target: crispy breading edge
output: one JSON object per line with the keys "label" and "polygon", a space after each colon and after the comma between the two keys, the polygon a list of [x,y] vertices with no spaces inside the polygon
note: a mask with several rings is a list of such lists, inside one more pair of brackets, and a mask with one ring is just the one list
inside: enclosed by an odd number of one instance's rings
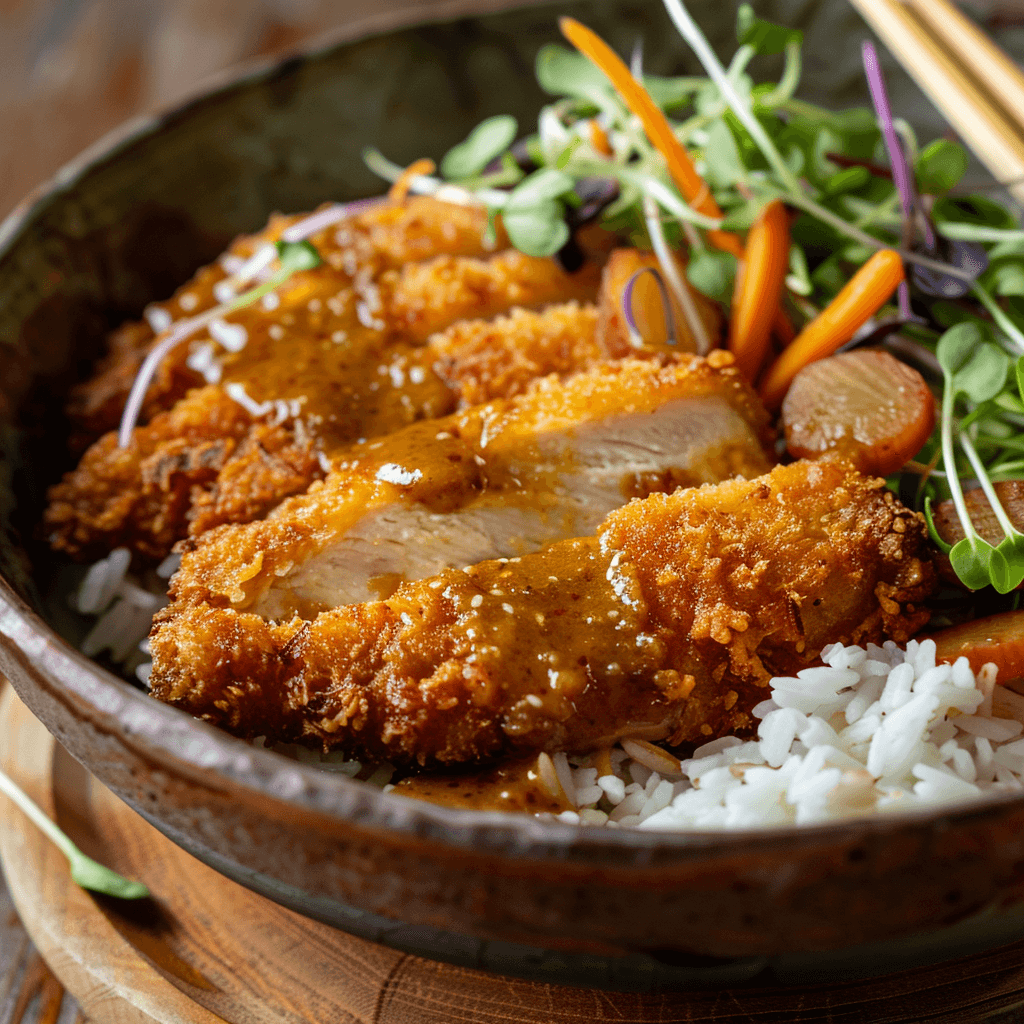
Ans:
{"label": "crispy breading edge", "polygon": [[[633,502],[609,516],[599,533],[603,546],[623,553],[636,572],[647,599],[651,623],[667,640],[670,667],[693,673],[695,685],[675,702],[671,740],[678,743],[751,728],[750,707],[764,696],[768,674],[793,672],[814,662],[825,642],[878,643],[887,635],[905,641],[928,617],[919,604],[934,590],[935,578],[921,517],[903,508],[878,480],[862,477],[848,465],[798,463],[753,481],[731,481]],[[443,630],[435,639],[419,635],[405,609],[420,607],[422,619],[434,619],[443,596],[426,581],[403,586],[392,600],[330,610],[310,623],[271,624],[249,614],[202,604],[167,609],[158,616],[152,637],[154,694],[244,736],[265,735],[399,760],[456,761],[496,756],[514,746],[501,728],[504,709],[490,710],[469,698],[477,674],[446,673],[444,686],[435,677],[447,648]],[[793,579],[777,580],[766,603],[756,589],[763,544],[770,541],[786,545],[796,570]],[[789,499],[812,500],[817,489],[820,502],[803,511],[818,515],[823,534],[798,544],[802,517],[794,516]],[[753,501],[745,526],[733,511],[732,526],[715,501],[741,509]],[[380,672],[386,659],[421,666],[406,675]],[[705,541],[714,536],[733,562],[708,557]],[[835,599],[843,606],[832,631],[827,627]],[[430,747],[421,742],[425,736],[441,736]],[[824,567],[815,558],[828,551]],[[845,590],[836,586],[846,571]]]}

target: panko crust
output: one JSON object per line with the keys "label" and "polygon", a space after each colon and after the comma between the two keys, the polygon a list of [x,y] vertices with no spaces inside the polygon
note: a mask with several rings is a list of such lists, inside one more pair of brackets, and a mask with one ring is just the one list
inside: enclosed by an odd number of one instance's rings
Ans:
{"label": "panko crust", "polygon": [[[439,332],[434,343],[407,340],[457,323],[472,334],[474,322],[461,320],[467,315],[489,315],[519,301],[535,304],[593,292],[597,274],[567,275],[550,260],[538,260],[506,252],[489,260],[442,258],[386,274],[373,293],[380,330],[359,323],[371,314],[359,308],[352,292],[343,305],[346,340],[340,341],[323,268],[297,275],[282,289],[281,308],[292,308],[286,353],[268,334],[268,313],[243,309],[237,319],[250,335],[247,350],[225,362],[225,381],[189,391],[175,406],[134,429],[131,446],[121,451],[112,432],[95,443],[51,494],[44,524],[54,546],[79,558],[93,558],[122,543],[147,560],[164,558],[175,541],[225,522],[249,522],[323,476],[330,451],[356,440],[386,434],[415,421],[445,415],[459,406],[463,378],[476,393],[522,390],[526,365],[520,361],[515,372],[489,376],[481,371],[479,352]],[[547,315],[520,310],[488,328],[490,341],[514,351],[521,331],[527,330],[538,371],[558,365],[568,331],[592,327],[592,310],[573,303]],[[232,377],[251,392],[290,373],[301,374],[292,385],[304,403],[296,415],[281,417],[271,399],[271,411],[257,418],[227,394]],[[185,364],[187,344],[162,363],[159,378],[193,380]],[[589,359],[588,347],[581,343],[567,354]],[[174,474],[152,473],[154,466],[174,466]],[[443,377],[434,367],[443,362]]]}
{"label": "panko crust", "polygon": [[[358,274],[363,281],[376,280],[382,273],[439,256],[479,256],[508,244],[502,233],[490,244],[486,241],[487,215],[482,208],[448,204],[426,196],[413,196],[400,203],[384,201],[314,235],[311,239],[326,263],[323,275],[340,285],[350,284]],[[76,446],[79,450],[116,426],[136,374],[157,333],[147,319],[123,325],[110,335],[107,355],[91,379],[78,386],[71,394],[68,411],[74,425]],[[148,310],[152,317],[176,321],[216,306],[214,287],[229,275],[223,259],[202,268],[168,300],[151,304]],[[176,359],[165,360],[147,395],[141,418],[143,423],[159,412],[167,409],[190,389],[205,383],[199,373],[186,367],[183,353]],[[278,240],[285,229],[308,215],[273,215],[263,231],[235,239],[225,255],[243,261],[265,243]]]}
{"label": "panko crust", "polygon": [[[523,458],[523,439],[546,433],[571,432],[589,417],[652,412],[671,400],[722,398],[749,427],[755,441],[725,453],[728,457],[711,480],[742,471],[754,476],[772,465],[772,434],[767,415],[754,392],[733,367],[731,354],[718,353],[708,359],[680,353],[674,359],[601,362],[561,383],[554,375],[534,381],[524,394],[473,407],[439,421],[413,425],[370,444],[353,446],[337,463],[338,469],[306,493],[286,500],[267,518],[240,526],[222,527],[190,538],[170,594],[175,601],[227,601],[240,607],[249,606],[265,589],[349,527],[351,518],[399,494],[441,512],[456,508],[485,489],[518,486],[514,464]],[[401,488],[377,477],[382,465],[396,466],[420,477],[416,483]],[[675,477],[635,483],[647,490],[676,487]]]}
{"label": "panko crust", "polygon": [[862,476],[847,464],[800,462],[751,481],[737,480],[634,501],[609,516],[595,537],[566,541],[520,559],[489,562],[401,586],[390,600],[327,610],[311,620],[277,624],[201,601],[175,603],[158,615],[152,636],[153,694],[243,736],[259,735],[398,762],[471,762],[535,750],[586,751],[629,735],[689,744],[752,728],[751,707],[764,698],[769,677],[813,664],[825,643],[906,640],[928,617],[920,603],[934,590],[935,577],[922,518],[902,507],[881,481]]}

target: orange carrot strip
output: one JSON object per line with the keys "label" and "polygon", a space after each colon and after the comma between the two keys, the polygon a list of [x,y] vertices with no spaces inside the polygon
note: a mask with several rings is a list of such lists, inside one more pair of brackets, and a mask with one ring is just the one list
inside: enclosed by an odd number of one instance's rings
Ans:
{"label": "orange carrot strip", "polygon": [[[673,132],[668,120],[643,86],[635,79],[622,59],[593,31],[571,17],[562,17],[558,23],[563,35],[607,76],[629,109],[640,121],[650,141],[666,160],[671,177],[686,200],[699,212],[709,217],[720,219],[723,215],[706,184],[697,172],[688,154]],[[717,247],[741,258],[743,250],[742,242],[734,233],[714,230],[708,232],[708,240]]]}
{"label": "orange carrot strip", "polygon": [[779,304],[788,265],[789,245],[789,230],[788,215],[782,202],[775,200],[766,205],[748,233],[744,254],[736,280],[730,326],[729,348],[735,356],[737,369],[750,381],[755,381],[769,351],[770,335]]}
{"label": "orange carrot strip", "polygon": [[902,259],[894,250],[883,249],[873,255],[857,272],[834,299],[800,334],[773,363],[762,379],[760,390],[761,398],[770,409],[778,409],[795,375],[806,365],[832,354],[850,339],[857,330],[890,298],[904,278]]}
{"label": "orange carrot strip", "polygon": [[413,178],[433,173],[435,169],[435,163],[426,157],[415,161],[404,170],[401,175],[392,185],[388,194],[391,201],[397,205],[405,202],[411,186]]}
{"label": "orange carrot strip", "polygon": [[588,122],[588,126],[592,145],[597,152],[605,156],[613,156],[613,150],[609,138],[602,125],[595,119],[591,118]]}

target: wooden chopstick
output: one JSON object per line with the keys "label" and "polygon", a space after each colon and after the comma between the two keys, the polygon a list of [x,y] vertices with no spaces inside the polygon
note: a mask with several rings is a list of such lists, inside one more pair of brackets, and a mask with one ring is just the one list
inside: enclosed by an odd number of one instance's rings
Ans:
{"label": "wooden chopstick", "polygon": [[1015,182],[1006,188],[1020,201],[1024,198],[1024,159],[1024,77],[1003,53],[945,0],[852,0],[853,4],[983,164],[1000,181]]}

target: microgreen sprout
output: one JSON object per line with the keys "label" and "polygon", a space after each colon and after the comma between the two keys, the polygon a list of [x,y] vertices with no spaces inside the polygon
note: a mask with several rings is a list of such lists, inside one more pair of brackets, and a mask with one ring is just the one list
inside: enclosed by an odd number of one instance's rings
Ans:
{"label": "microgreen sprout", "polygon": [[15,803],[36,826],[52,841],[68,860],[73,881],[82,888],[122,899],[133,900],[148,897],[150,893],[146,886],[141,883],[127,879],[86,856],[71,840],[9,776],[0,771],[0,791]]}
{"label": "microgreen sprout", "polygon": [[283,241],[275,243],[279,268],[268,280],[229,301],[216,306],[197,316],[180,321],[169,329],[169,333],[151,349],[136,376],[123,412],[118,433],[119,446],[126,449],[131,443],[132,433],[138,420],[147,391],[163,359],[178,345],[215,320],[254,303],[286,282],[294,273],[315,268],[321,263],[320,254],[309,240]]}
{"label": "microgreen sprout", "polygon": [[[549,44],[537,54],[537,78],[552,100],[540,111],[536,134],[512,146],[508,120],[487,120],[442,161],[442,176],[416,178],[412,189],[485,206],[492,227],[501,216],[513,245],[535,255],[572,253],[571,230],[595,217],[618,235],[647,241],[658,257],[658,280],[679,320],[685,319],[701,353],[712,345],[687,285],[728,309],[743,252],[743,237],[770,202],[781,201],[792,214],[785,306],[810,320],[826,309],[875,250],[896,250],[909,272],[898,292],[898,310],[882,308],[873,325],[849,344],[896,344],[892,332],[916,350],[909,362],[929,365],[945,383],[939,427],[916,465],[921,472],[919,494],[931,519],[931,501],[951,497],[966,536],[949,554],[964,583],[1002,588],[1018,585],[1024,543],[1004,510],[992,509],[1006,536],[994,547],[971,524],[960,478],[975,478],[991,503],[996,499],[992,482],[1024,474],[1024,401],[1006,387],[1008,353],[1024,360],[1024,232],[1017,218],[988,196],[957,189],[969,163],[963,147],[944,138],[924,144],[892,109],[875,47],[865,42],[862,53],[873,108],[831,112],[799,98],[802,34],[759,17],[747,3],[738,8],[735,53],[721,61],[682,0],[662,2],[708,77],[659,78],[646,73],[639,44],[629,66],[586,27],[563,18],[562,31],[578,52]],[[785,55],[781,79],[758,82],[759,59],[772,53]],[[374,152],[367,161],[390,181],[403,170]],[[611,197],[578,213],[596,182],[605,182]],[[627,319],[633,319],[634,280],[626,291]],[[685,280],[673,251],[686,245]],[[934,348],[944,330],[938,364]]]}

